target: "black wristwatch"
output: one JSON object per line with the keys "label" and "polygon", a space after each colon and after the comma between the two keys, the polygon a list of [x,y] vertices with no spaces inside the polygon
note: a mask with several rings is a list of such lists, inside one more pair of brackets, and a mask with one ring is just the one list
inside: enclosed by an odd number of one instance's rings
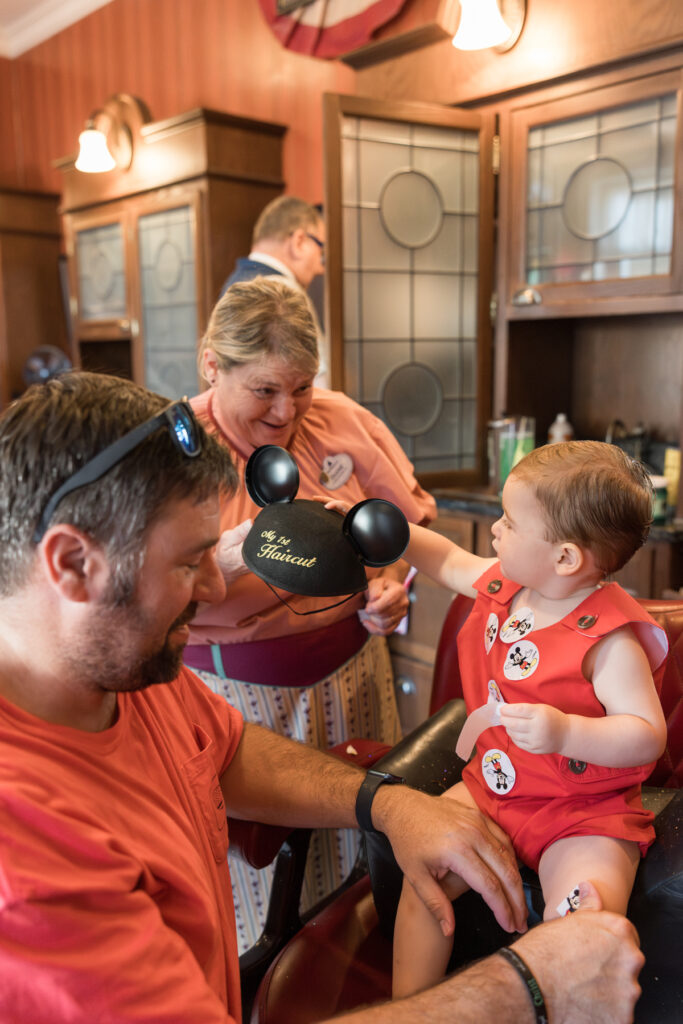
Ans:
{"label": "black wristwatch", "polygon": [[372,823],[371,808],[377,789],[384,784],[402,784],[406,782],[405,778],[386,772],[370,769],[359,789],[356,800],[355,811],[357,821],[360,828],[365,831],[372,832],[377,832]]}

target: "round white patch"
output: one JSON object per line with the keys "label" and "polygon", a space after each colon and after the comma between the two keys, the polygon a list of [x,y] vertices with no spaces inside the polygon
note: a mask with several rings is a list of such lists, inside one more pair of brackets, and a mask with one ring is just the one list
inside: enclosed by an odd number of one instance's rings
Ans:
{"label": "round white patch", "polygon": [[498,633],[499,623],[498,619],[495,613],[491,612],[488,617],[485,629],[485,650],[487,654],[489,653]]}
{"label": "round white patch", "polygon": [[501,627],[500,638],[506,643],[512,643],[520,640],[534,628],[534,616],[532,610],[526,607],[523,607],[510,614]]}
{"label": "round white patch", "polygon": [[539,660],[539,654],[536,645],[529,641],[521,641],[520,643],[510,647],[507,654],[503,669],[505,677],[510,680],[521,680],[531,675],[536,670]]}
{"label": "round white patch", "polygon": [[497,703],[504,703],[504,699],[498,686],[495,680],[491,679],[488,683],[489,700],[493,700]]}
{"label": "round white patch", "polygon": [[350,455],[346,453],[339,453],[339,454],[327,456],[323,459],[322,468],[319,481],[323,486],[329,490],[337,489],[345,484],[349,479],[353,472],[353,461]]}
{"label": "round white patch", "polygon": [[514,786],[516,779],[516,772],[507,754],[493,747],[483,755],[481,763],[482,775],[489,788],[495,793],[502,796],[506,795]]}

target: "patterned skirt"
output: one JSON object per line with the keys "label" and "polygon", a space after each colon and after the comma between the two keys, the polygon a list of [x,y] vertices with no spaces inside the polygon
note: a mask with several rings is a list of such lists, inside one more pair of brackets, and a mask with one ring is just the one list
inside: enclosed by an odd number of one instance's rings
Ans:
{"label": "patterned skirt", "polygon": [[[281,687],[257,685],[224,678],[202,671],[196,673],[214,692],[225,697],[249,721],[264,725],[278,733],[324,750],[338,743],[355,738],[371,738],[390,745],[397,743],[401,737],[391,664],[386,638],[370,635],[360,651],[328,677],[308,687]],[[333,830],[314,830],[309,851],[300,910],[305,911],[336,889],[352,870],[358,853],[360,833],[353,829]],[[253,946],[263,932],[274,870],[271,865],[260,871],[248,866],[239,856],[228,855],[236,917],[239,954]]]}

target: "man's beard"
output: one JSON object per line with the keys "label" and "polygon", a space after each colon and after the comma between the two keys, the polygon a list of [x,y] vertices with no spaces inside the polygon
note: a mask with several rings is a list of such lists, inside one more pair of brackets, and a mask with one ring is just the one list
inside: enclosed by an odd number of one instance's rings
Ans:
{"label": "man's beard", "polygon": [[132,692],[162,683],[169,683],[176,678],[181,668],[184,644],[172,644],[170,637],[174,630],[188,623],[196,615],[197,603],[193,601],[168,629],[163,645],[159,649],[146,652],[144,642],[150,631],[149,617],[134,601],[126,607],[103,607],[101,615],[92,623],[86,640],[76,645],[70,656],[74,670],[92,686],[110,692]]}

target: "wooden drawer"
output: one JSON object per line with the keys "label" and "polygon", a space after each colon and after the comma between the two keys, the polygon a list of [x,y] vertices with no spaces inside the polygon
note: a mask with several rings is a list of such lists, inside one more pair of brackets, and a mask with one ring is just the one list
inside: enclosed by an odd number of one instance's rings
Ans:
{"label": "wooden drawer", "polygon": [[428,716],[432,682],[432,666],[407,657],[392,655],[392,662],[394,670],[397,703],[403,731],[405,735],[424,721]]}

